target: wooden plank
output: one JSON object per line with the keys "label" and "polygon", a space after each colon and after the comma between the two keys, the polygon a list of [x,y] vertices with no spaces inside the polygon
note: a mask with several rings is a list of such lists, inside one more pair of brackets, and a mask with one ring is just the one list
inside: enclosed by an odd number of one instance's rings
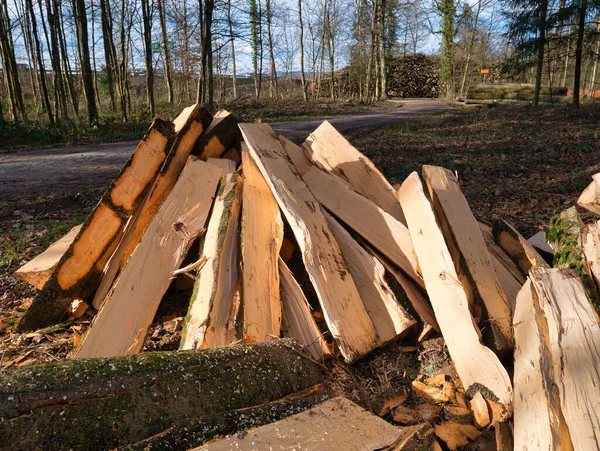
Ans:
{"label": "wooden plank", "polygon": [[496,242],[493,235],[492,226],[479,222],[479,226],[487,246],[489,252],[491,256],[495,268],[498,263],[505,267],[508,272],[519,282],[521,286],[526,282],[526,276],[515,262],[511,258]]}
{"label": "wooden plank", "polygon": [[140,241],[111,290],[76,352],[75,357],[103,357],[138,353],[142,349],[148,328],[151,324],[163,296],[170,285],[173,271],[179,268],[192,242],[202,231],[211,207],[213,198],[222,172],[220,168],[201,161],[194,157],[190,157],[175,186],[146,230]]}
{"label": "wooden plank", "polygon": [[404,430],[395,427],[343,397],[337,397],[322,403],[311,409],[276,422],[250,430],[242,436],[241,434],[206,444],[196,449],[196,451],[217,451],[271,449],[283,450],[358,451],[384,449],[393,444]]}
{"label": "wooden plank", "polygon": [[48,280],[62,257],[69,248],[78,234],[83,224],[79,224],[71,229],[69,232],[51,245],[43,252],[19,268],[15,273],[15,275],[29,283],[39,290],[41,290],[43,286]]}
{"label": "wooden plank", "polygon": [[[230,313],[239,283],[239,216],[241,204],[241,187],[237,186],[238,178],[233,160],[221,160],[223,174],[199,255],[205,262],[198,271],[187,315],[183,328],[180,349],[185,350],[230,345],[236,338],[235,324],[228,323]],[[215,159],[208,159],[207,162],[216,165]]]}
{"label": "wooden plank", "polygon": [[198,155],[203,160],[210,158],[219,158],[232,149],[239,149],[241,139],[241,135],[238,126],[238,122],[235,116],[229,112],[224,110],[219,110],[216,114],[209,126],[196,143],[192,155]]}
{"label": "wooden plank", "polygon": [[174,128],[172,123],[157,117],[123,168],[87,219],[76,237],[57,265],[47,283],[34,299],[31,306],[19,322],[17,327],[19,331],[30,330],[49,325],[59,321],[74,298],[86,299],[91,296],[96,288],[105,265],[115,249],[122,235],[124,226],[144,198],[166,158],[174,138]]}
{"label": "wooden plank", "polygon": [[280,134],[278,137],[284,149],[290,158],[293,164],[300,175],[303,176],[313,167],[313,164],[304,151],[303,148],[295,144]]}
{"label": "wooden plank", "polygon": [[600,173],[592,175],[593,180],[587,188],[583,191],[578,199],[577,204],[595,214],[600,215]]}
{"label": "wooden plank", "polygon": [[569,270],[542,268],[534,268],[530,275],[545,322],[544,327],[547,331],[549,344],[552,355],[553,381],[558,387],[562,412],[568,426],[573,448],[577,450],[598,449],[600,442],[600,354],[600,328],[598,317],[579,279]]}
{"label": "wooden plank", "polygon": [[405,226],[368,199],[352,190],[341,178],[313,167],[302,177],[318,201],[329,211],[361,236],[409,276],[414,282],[423,287],[423,280],[418,266],[409,232]]}
{"label": "wooden plank", "polygon": [[450,254],[430,203],[425,196],[420,178],[415,171],[405,181],[398,192],[399,199],[405,213],[419,263],[422,269],[426,287],[440,328],[457,372],[466,390],[475,384],[482,384],[505,406],[508,416],[512,410],[512,391],[510,379],[505,369],[493,352],[479,342],[479,334],[470,311],[466,294],[459,280]]}
{"label": "wooden plank", "polygon": [[281,257],[279,257],[279,268],[280,276],[282,308],[283,318],[289,329],[289,337],[297,340],[310,354],[317,361],[321,361],[331,356],[327,343],[317,325],[311,312],[311,308],[300,286],[287,266]]}
{"label": "wooden plank", "polygon": [[205,110],[196,105],[185,108],[175,120],[175,130],[177,134],[174,142],[147,196],[144,200],[139,210],[131,219],[125,228],[124,234],[114,254],[111,258],[103,274],[91,304],[97,309],[100,308],[113,283],[138,244],[143,234],[167,196],[173,188],[193,148],[196,141],[209,124],[211,117]]}
{"label": "wooden plank", "polygon": [[297,242],[300,248],[307,271],[319,300],[328,326],[346,361],[351,362],[363,356],[376,347],[377,335],[374,327],[366,311],[342,254],[319,204],[290,161],[280,142],[269,126],[265,124],[240,124],[242,134],[249,148],[250,155],[262,173],[294,233]]}
{"label": "wooden plank", "polygon": [[324,121],[306,140],[303,146],[309,158],[320,167],[340,177],[349,184],[352,189],[370,200],[401,223],[406,225],[406,221],[394,189],[384,176],[372,162],[372,161],[350,144],[343,135],[336,130],[328,121]]}
{"label": "wooden plank", "polygon": [[242,146],[242,164],[244,177],[241,237],[242,255],[242,282],[243,302],[244,340],[250,342],[276,338],[280,336],[281,322],[281,307],[278,259],[283,239],[283,223],[279,207],[265,179],[250,157],[247,148]]}
{"label": "wooden plank", "polygon": [[600,221],[586,225],[582,230],[581,235],[582,248],[586,262],[596,281],[596,284],[600,284]]}
{"label": "wooden plank", "polygon": [[495,274],[487,247],[477,222],[459,186],[457,178],[448,170],[440,167],[424,165],[422,171],[448,247],[454,261],[458,275],[467,294],[470,304],[477,303],[483,305],[487,312],[487,324],[491,333],[492,348],[500,354],[504,354],[510,351],[514,344],[512,331],[511,312],[506,295]]}
{"label": "wooden plank", "polygon": [[504,220],[495,221],[492,231],[494,238],[499,246],[512,258],[519,267],[523,273],[527,274],[531,268],[544,267],[549,267],[548,265],[540,255],[515,228]]}
{"label": "wooden plank", "polygon": [[553,381],[552,356],[544,324],[543,313],[532,291],[531,282],[529,279],[519,293],[514,316],[515,349],[514,360],[514,439],[515,449],[572,449],[571,439],[561,410],[558,389]]}
{"label": "wooden plank", "polygon": [[400,304],[385,279],[385,268],[374,256],[361,247],[347,231],[330,215],[326,213],[326,217],[335,239],[340,247],[351,274],[357,286],[361,298],[379,337],[379,344],[382,345],[404,335],[414,327],[416,322],[412,317]]}

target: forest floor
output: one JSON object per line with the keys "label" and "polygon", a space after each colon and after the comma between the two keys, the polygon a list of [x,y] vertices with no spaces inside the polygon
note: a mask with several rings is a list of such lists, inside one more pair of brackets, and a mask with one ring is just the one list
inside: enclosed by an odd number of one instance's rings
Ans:
{"label": "forest floor", "polygon": [[[511,222],[527,237],[544,227],[554,212],[574,205],[579,194],[589,184],[591,175],[600,171],[600,107],[591,104],[577,111],[567,107],[551,107],[534,110],[529,107],[461,108],[430,115],[406,118],[370,127],[350,128],[344,132],[354,146],[370,157],[392,183],[399,183],[413,171],[420,171],[423,164],[441,165],[457,172],[464,192],[476,216],[486,219],[504,218]],[[0,369],[65,359],[92,319],[93,311],[72,322],[66,322],[52,328],[27,334],[13,333],[12,326],[30,304],[35,290],[12,274],[15,270],[84,219],[110,181],[108,172],[103,183],[54,195],[50,191],[31,196],[23,190],[18,198],[0,201]],[[384,401],[396,396],[418,376],[453,372],[442,338],[434,339],[413,347],[413,343],[391,344],[349,367],[338,362],[331,366],[334,393],[343,393],[363,406],[378,411]],[[185,316],[189,294],[170,289],[149,332],[144,350],[177,350],[180,337],[181,318]]]}

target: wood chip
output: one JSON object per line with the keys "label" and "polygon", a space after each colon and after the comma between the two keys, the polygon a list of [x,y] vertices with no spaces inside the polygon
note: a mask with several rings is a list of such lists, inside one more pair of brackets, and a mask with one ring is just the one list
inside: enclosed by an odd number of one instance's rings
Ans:
{"label": "wood chip", "polygon": [[435,433],[437,437],[444,441],[450,450],[455,450],[459,447],[465,446],[469,443],[469,439],[474,440],[478,438],[482,433],[474,426],[470,424],[463,424],[453,421],[449,421],[435,426]]}

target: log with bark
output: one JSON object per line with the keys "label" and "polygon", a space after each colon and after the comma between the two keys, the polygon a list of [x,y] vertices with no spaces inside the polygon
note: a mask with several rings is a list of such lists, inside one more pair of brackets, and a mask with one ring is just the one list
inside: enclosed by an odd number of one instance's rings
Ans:
{"label": "log with bark", "polygon": [[[0,448],[4,450],[19,450],[108,449],[143,441],[138,447],[143,448],[150,443],[173,442],[179,440],[178,449],[196,446],[218,435],[230,434],[246,427],[253,427],[290,415],[315,403],[327,395],[314,386],[323,383],[323,375],[319,366],[302,353],[296,343],[289,339],[252,345],[242,345],[199,351],[152,353],[114,358],[71,360],[5,371],[0,374]],[[308,389],[307,395],[288,396]]]}

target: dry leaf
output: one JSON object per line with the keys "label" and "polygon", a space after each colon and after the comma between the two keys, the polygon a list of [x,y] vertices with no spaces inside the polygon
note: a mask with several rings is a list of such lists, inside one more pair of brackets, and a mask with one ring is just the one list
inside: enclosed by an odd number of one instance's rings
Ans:
{"label": "dry leaf", "polygon": [[81,341],[82,336],[76,333],[74,334],[73,335],[73,347],[76,348],[78,347]]}

